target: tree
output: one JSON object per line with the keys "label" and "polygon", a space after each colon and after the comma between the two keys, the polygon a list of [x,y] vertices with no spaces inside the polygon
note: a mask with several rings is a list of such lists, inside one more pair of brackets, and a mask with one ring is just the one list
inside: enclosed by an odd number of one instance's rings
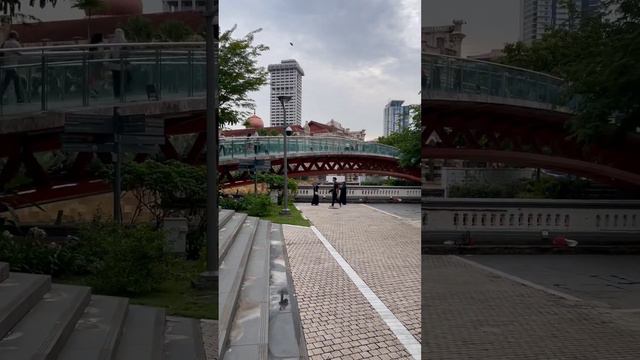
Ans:
{"label": "tree", "polygon": [[90,41],[91,37],[91,18],[95,11],[96,12],[102,10],[106,8],[106,3],[102,0],[75,0],[71,8],[76,8],[84,11],[87,16],[87,40]]}
{"label": "tree", "polygon": [[128,41],[135,42],[151,42],[154,37],[154,30],[152,26],[151,21],[146,18],[139,16],[131,17],[127,22],[122,28],[125,32]]}
{"label": "tree", "polygon": [[534,42],[530,45],[520,44],[507,44],[504,57],[499,61],[503,63],[549,73],[565,79],[568,85],[566,97],[579,99],[576,116],[570,121],[570,131],[577,141],[584,143],[592,143],[599,142],[605,145],[618,142],[630,132],[636,132],[640,124],[640,72],[637,65],[640,61],[640,10],[640,0],[605,0],[603,8],[611,10],[598,13],[591,16],[581,16],[578,24],[571,28],[563,28],[550,31],[544,35],[542,39]]}
{"label": "tree", "polygon": [[[31,15],[26,15],[20,12],[22,8],[22,0],[0,0],[0,31],[3,24],[12,24],[16,19],[22,21],[35,21],[39,19]],[[29,0],[29,6],[33,7],[38,3],[41,8],[43,8],[49,3],[55,6],[58,0]]]}
{"label": "tree", "polygon": [[408,168],[414,168],[420,166],[421,156],[421,110],[420,105],[410,105],[410,111],[412,119],[409,127],[398,132],[389,135],[385,137],[381,137],[378,141],[379,143],[395,147],[400,150],[400,155],[399,162],[401,167]]}
{"label": "tree", "polygon": [[162,23],[158,31],[157,35],[160,41],[173,42],[179,42],[186,41],[189,37],[193,35],[193,31],[187,26],[183,22],[175,20],[173,20]]}
{"label": "tree", "polygon": [[268,72],[264,67],[258,66],[258,57],[268,50],[268,46],[254,43],[254,35],[261,30],[252,31],[240,39],[232,37],[235,27],[223,33],[220,37],[219,68],[219,96],[220,126],[238,124],[250,114],[250,110],[255,108],[254,100],[249,97],[250,92],[259,90],[267,81]]}

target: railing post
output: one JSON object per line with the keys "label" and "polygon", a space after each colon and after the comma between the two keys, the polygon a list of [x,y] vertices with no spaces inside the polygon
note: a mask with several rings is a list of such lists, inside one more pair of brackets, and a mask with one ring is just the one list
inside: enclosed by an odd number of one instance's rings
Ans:
{"label": "railing post", "polygon": [[47,100],[48,70],[46,59],[46,56],[44,50],[42,50],[41,55],[41,110],[46,112],[47,108]]}
{"label": "railing post", "polygon": [[155,62],[156,70],[156,81],[157,85],[156,92],[159,100],[161,100],[163,91],[162,90],[163,86],[162,75],[162,58],[161,49],[157,48],[159,49],[156,49],[156,64]]}
{"label": "railing post", "polygon": [[82,105],[84,106],[88,106],[88,93],[89,83],[88,85],[89,79],[89,69],[87,56],[87,52],[86,49],[83,53],[82,65],[83,67],[83,75],[82,96]]}
{"label": "railing post", "polygon": [[188,89],[188,97],[192,97],[194,92],[194,81],[193,60],[193,51],[189,49],[188,54],[188,70],[189,74]]}
{"label": "railing post", "polygon": [[124,48],[120,47],[120,71],[119,75],[120,79],[119,89],[120,93],[120,102],[123,103],[126,101],[125,94],[125,84],[126,78],[125,74],[126,68],[125,66],[123,49]]}

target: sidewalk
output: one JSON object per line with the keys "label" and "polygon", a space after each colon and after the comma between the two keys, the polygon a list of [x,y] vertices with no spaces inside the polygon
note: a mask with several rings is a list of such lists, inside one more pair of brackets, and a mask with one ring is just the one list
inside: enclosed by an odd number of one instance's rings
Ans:
{"label": "sidewalk", "polygon": [[[314,232],[308,228],[284,226],[285,237],[310,359],[412,359],[409,353],[389,324],[371,304]],[[338,252],[370,289],[364,291],[374,293],[407,331],[406,336],[418,346],[420,338],[420,307],[419,228],[406,221],[360,205],[351,205],[338,209],[297,204],[331,246]]]}
{"label": "sidewalk", "polygon": [[640,324],[636,317],[620,314],[591,302],[571,300],[507,279],[468,263],[454,256],[432,256],[423,256],[423,318],[426,330],[422,350],[424,359],[434,360],[447,359],[589,359],[600,360],[637,359],[640,352]]}

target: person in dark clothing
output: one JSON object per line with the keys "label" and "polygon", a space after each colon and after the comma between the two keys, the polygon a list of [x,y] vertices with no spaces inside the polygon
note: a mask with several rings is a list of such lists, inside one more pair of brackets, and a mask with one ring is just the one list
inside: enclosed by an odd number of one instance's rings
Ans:
{"label": "person in dark clothing", "polygon": [[[101,62],[95,61],[100,59],[101,55],[98,55],[102,50],[96,47],[94,47],[89,49],[90,54],[89,56],[89,60],[93,60],[89,65],[89,93],[92,98],[96,98],[98,95],[98,85],[101,79],[103,70],[103,65]],[[104,38],[102,33],[96,33],[91,36],[90,44],[96,45],[104,42]]]}
{"label": "person in dark clothing", "polygon": [[313,197],[311,203],[312,206],[318,206],[319,204],[319,197],[318,193],[319,189],[319,185],[318,184],[314,184],[313,189]]}
{"label": "person in dark clothing", "polygon": [[341,187],[340,190],[340,204],[342,205],[346,205],[347,203],[347,189],[346,182],[343,182]]}
{"label": "person in dark clothing", "polygon": [[[10,53],[3,53],[1,65],[6,66],[3,72],[4,78],[0,87],[0,102],[8,86],[13,82],[16,98],[18,103],[24,103],[24,98],[20,78],[16,70],[16,66],[18,65],[18,59],[19,53],[15,52]],[[19,41],[19,36],[17,32],[11,31],[7,40],[2,44],[1,48],[10,49],[20,48],[22,47]]]}
{"label": "person in dark clothing", "polygon": [[332,194],[332,199],[331,208],[334,208],[335,203],[338,202],[338,198],[339,186],[337,183],[337,178],[334,177],[333,179],[333,183],[332,188],[330,191]]}

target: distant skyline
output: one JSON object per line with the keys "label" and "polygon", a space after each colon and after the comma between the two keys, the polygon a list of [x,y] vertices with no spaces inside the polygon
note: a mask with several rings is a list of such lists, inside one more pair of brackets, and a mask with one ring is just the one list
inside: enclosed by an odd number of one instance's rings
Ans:
{"label": "distant skyline", "polygon": [[503,48],[505,43],[518,41],[520,31],[520,0],[485,0],[481,1],[471,0],[422,0],[422,26],[435,26],[452,24],[452,19],[461,19],[467,22],[462,28],[466,36],[462,43],[462,56],[475,55],[488,52],[493,49]]}

